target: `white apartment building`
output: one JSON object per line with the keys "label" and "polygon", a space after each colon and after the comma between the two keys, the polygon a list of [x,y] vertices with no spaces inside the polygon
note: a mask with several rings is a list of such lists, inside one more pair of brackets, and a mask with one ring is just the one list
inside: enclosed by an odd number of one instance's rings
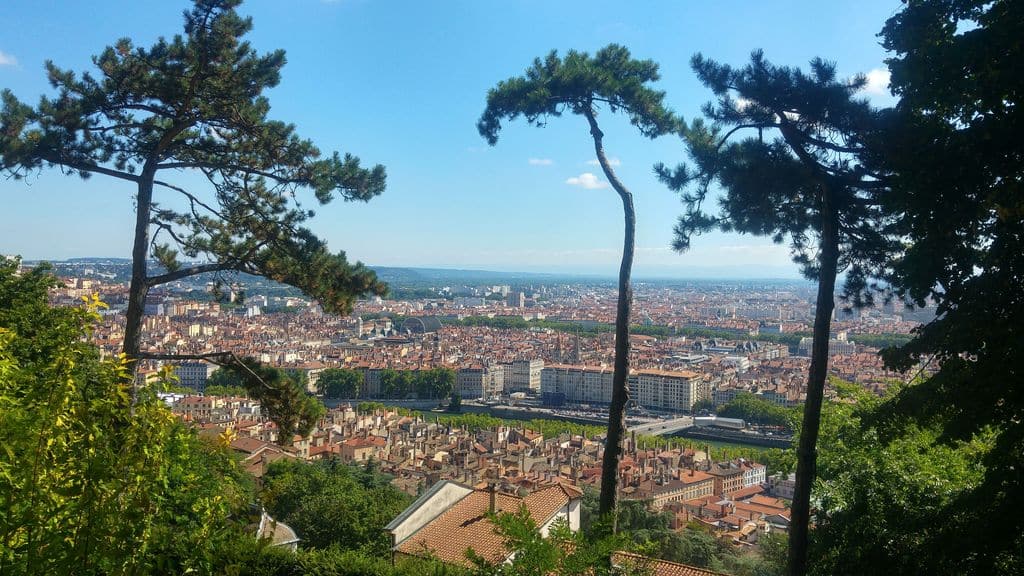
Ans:
{"label": "white apartment building", "polygon": [[698,373],[681,371],[641,370],[634,373],[631,383],[631,396],[641,407],[675,411],[690,411],[695,403],[702,400],[711,399],[710,383]]}
{"label": "white apartment building", "polygon": [[456,374],[456,389],[463,399],[475,399],[480,398],[489,399],[500,395],[504,387],[504,376],[505,372],[501,366],[473,366],[459,369]]}
{"label": "white apartment building", "polygon": [[544,361],[537,359],[531,360],[518,360],[511,363],[506,371],[504,386],[505,393],[520,392],[540,392],[541,388],[541,376],[544,365]]}
{"label": "white apartment building", "polygon": [[[854,341],[848,341],[844,339],[830,339],[829,344],[829,355],[851,355],[856,353],[856,345]],[[798,354],[802,356],[810,356],[813,345],[813,338],[805,337],[800,340],[798,347]]]}
{"label": "white apartment building", "polygon": [[553,399],[553,403],[589,404],[608,405],[611,400],[613,371],[609,368],[562,365],[554,365],[542,369],[541,378],[541,393],[544,398]]}
{"label": "white apartment building", "polygon": [[[695,403],[711,397],[710,382],[694,372],[651,370],[640,370],[631,374],[629,384],[632,398],[642,407],[673,411],[690,411]],[[613,385],[613,371],[609,368],[557,365],[543,368],[541,376],[541,395],[550,403],[591,404],[610,404]]]}
{"label": "white apartment building", "polygon": [[766,465],[749,461],[744,461],[742,465],[744,472],[744,487],[749,487],[762,484],[766,482]]}

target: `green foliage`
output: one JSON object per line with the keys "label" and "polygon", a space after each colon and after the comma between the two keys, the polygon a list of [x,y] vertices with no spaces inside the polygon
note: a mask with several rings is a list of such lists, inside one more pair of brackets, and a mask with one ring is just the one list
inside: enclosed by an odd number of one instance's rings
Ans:
{"label": "green foliage", "polygon": [[604,104],[611,113],[624,112],[644,136],[651,138],[673,132],[679,121],[663,104],[664,92],[653,90],[646,84],[660,79],[657,64],[650,60],[634,60],[626,47],[612,44],[601,49],[592,57],[585,52],[570,51],[561,59],[554,50],[544,59],[537,58],[525,74],[502,81],[488,92],[486,108],[477,125],[479,133],[493,146],[497,141],[502,119],[513,120],[521,116],[534,126],[545,126],[548,117],[559,117],[566,111],[579,115],[592,114],[595,104]]}
{"label": "green foliage", "polygon": [[886,348],[903,346],[912,340],[912,336],[908,334],[852,334],[849,338],[858,344],[881,349]]}
{"label": "green foliage", "polygon": [[897,396],[881,400],[863,394],[855,403],[830,403],[823,413],[819,480],[815,490],[819,508],[817,527],[812,533],[812,572],[819,574],[862,574],[876,571],[882,566],[897,573],[920,573],[951,574],[963,571],[948,565],[965,552],[959,521],[949,515],[961,498],[980,487],[985,473],[984,460],[993,447],[994,434],[979,435],[970,441],[951,445],[940,442],[940,428],[923,428],[910,424],[897,436],[885,437],[872,422],[890,409]]}
{"label": "green foliage", "polygon": [[994,433],[994,447],[983,455],[984,479],[948,504],[942,522],[957,539],[929,530],[910,554],[929,561],[939,573],[976,574],[1024,572],[1024,518],[1010,510],[1024,509],[1024,374],[1024,336],[1021,320],[1024,316],[1024,207],[1020,186],[1024,145],[1018,136],[1024,124],[1021,107],[1024,5],[1015,1],[921,0],[908,3],[887,22],[882,32],[883,44],[890,52],[891,90],[901,99],[890,116],[890,137],[878,143],[875,158],[880,168],[897,173],[888,207],[905,222],[907,250],[891,264],[889,280],[897,294],[920,306],[934,301],[939,317],[921,328],[910,343],[885,355],[889,366],[913,370],[920,361],[938,370],[933,377],[907,388],[874,420],[886,444],[939,429],[941,443],[957,449]]}
{"label": "green foliage", "polygon": [[364,468],[344,465],[336,461],[310,463],[287,460],[272,463],[263,478],[264,485],[261,498],[268,512],[275,518],[286,523],[297,531],[305,548],[325,549],[335,545],[343,550],[360,550],[374,556],[385,557],[390,554],[390,539],[382,528],[411,502],[410,498],[390,485],[389,478],[381,476],[371,464]]}
{"label": "green foliage", "polygon": [[225,381],[237,381],[242,383],[248,396],[259,401],[262,413],[275,423],[279,428],[278,442],[283,445],[291,444],[293,435],[307,436],[326,413],[326,409],[321,401],[307,393],[305,372],[276,368],[261,364],[253,359],[244,359],[227,365],[217,371],[226,371]]}
{"label": "green foliage", "polygon": [[770,448],[763,453],[760,460],[766,465],[768,475],[780,474],[787,476],[795,471],[796,467],[796,456],[793,449]]}
{"label": "green foliage", "polygon": [[[278,85],[286,58],[282,49],[260,55],[245,38],[253,24],[235,11],[241,0],[195,0],[193,8],[184,14],[184,33],[158,40],[149,48],[137,46],[125,37],[93,58],[96,70],[79,74],[46,62],[47,77],[58,95],[41,97],[36,107],[25,105],[9,90],[0,91],[0,170],[18,179],[48,167],[86,178],[96,173],[135,184],[140,226],[135,230],[134,261],[126,352],[136,353],[142,298],[150,287],[203,272],[248,272],[300,288],[332,312],[347,312],[358,295],[387,292],[373,272],[360,263],[350,264],[344,252],[333,253],[303,223],[315,214],[299,200],[299,192],[308,191],[319,205],[338,197],[346,201],[366,201],[383,192],[386,178],[384,167],[363,168],[355,155],[323,154],[313,143],[298,136],[293,125],[268,118],[270,104],[264,92]],[[157,258],[166,273],[146,277],[147,256]],[[203,179],[204,185],[194,185],[195,178],[176,176],[185,171]],[[167,201],[154,202],[154,188],[167,195]],[[209,263],[186,266],[180,257]]]}
{"label": "green foliage", "polygon": [[460,394],[456,393],[452,393],[448,406],[446,408],[446,412],[456,413],[460,413],[462,408],[462,398]]}
{"label": "green foliage", "polygon": [[554,574],[561,576],[594,576],[608,574],[644,574],[645,570],[635,567],[624,572],[611,569],[610,556],[614,551],[630,549],[630,541],[620,536],[609,536],[601,538],[584,538],[581,534],[570,531],[566,522],[557,520],[550,529],[547,537],[542,536],[537,525],[524,505],[516,512],[504,512],[491,516],[496,532],[501,535],[507,549],[515,551],[515,555],[510,562],[491,563],[471,550],[467,550],[467,556],[476,566],[471,573],[475,576],[548,576]]}
{"label": "green foliage", "polygon": [[205,394],[213,396],[245,396],[249,393],[245,387],[245,380],[235,371],[224,368],[218,368],[211,373],[207,380]]}
{"label": "green foliage", "polygon": [[241,386],[220,386],[216,385],[212,386],[207,385],[203,393],[208,396],[237,397],[244,397],[248,395],[248,390]]}
{"label": "green foliage", "polygon": [[449,368],[437,367],[436,368],[416,370],[396,370],[389,368],[382,370],[380,376],[381,388],[386,398],[404,399],[414,394],[421,399],[442,399],[451,395],[456,381],[455,371]]}
{"label": "green foliage", "polygon": [[0,519],[0,574],[156,574],[210,571],[220,545],[243,536],[231,518],[247,507],[252,498],[250,481],[229,453],[203,442],[177,421],[151,388],[143,388],[133,403],[129,397],[124,363],[120,358],[101,360],[97,349],[86,342],[101,303],[93,298],[83,308],[49,308],[46,289],[56,281],[39,268],[17,277],[13,261],[0,261],[0,502],[4,503]]}
{"label": "green foliage", "polygon": [[328,398],[354,398],[358,396],[364,384],[364,377],[362,371],[347,369],[332,369],[322,371],[317,380],[318,392]]}
{"label": "green foliage", "polygon": [[323,549],[300,550],[296,552],[267,546],[248,539],[232,543],[219,560],[219,565],[214,573],[245,576],[460,576],[464,571],[433,561],[413,558],[401,559],[394,567],[388,557],[334,547]]}
{"label": "green foliage", "polygon": [[740,392],[728,403],[718,408],[717,412],[719,416],[742,419],[749,423],[762,425],[783,427],[792,432],[795,423],[799,418],[800,408],[789,409],[764,399],[748,392]]}

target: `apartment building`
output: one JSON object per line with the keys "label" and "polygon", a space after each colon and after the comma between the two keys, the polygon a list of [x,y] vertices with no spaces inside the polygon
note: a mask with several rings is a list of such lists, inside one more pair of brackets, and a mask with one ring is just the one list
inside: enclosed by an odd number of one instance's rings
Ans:
{"label": "apartment building", "polygon": [[633,374],[631,384],[631,396],[641,406],[646,408],[675,411],[690,411],[695,403],[702,400],[711,399],[710,383],[698,373],[683,371],[641,370]]}
{"label": "apartment building", "polygon": [[[651,409],[675,411],[689,411],[697,401],[710,398],[710,383],[699,374],[683,371],[641,370],[630,375],[631,398],[640,406]],[[566,403],[573,404],[590,404],[601,405],[610,403],[613,384],[613,371],[609,368],[602,368],[560,365],[543,368],[541,376],[541,393],[545,403],[555,405]]]}
{"label": "apartment building", "polygon": [[507,393],[520,392],[527,392],[538,393],[541,389],[541,376],[544,365],[543,360],[535,359],[531,360],[517,360],[512,362],[507,368],[504,384],[504,391]]}
{"label": "apartment building", "polygon": [[475,365],[459,369],[456,374],[456,388],[462,398],[469,399],[483,398],[487,399],[499,396],[504,388],[504,378],[505,372],[500,365],[488,366]]}
{"label": "apartment building", "polygon": [[545,404],[558,405],[566,403],[573,404],[583,404],[606,405],[610,403],[611,397],[613,372],[610,368],[563,365],[553,365],[542,369],[541,376],[541,394]]}
{"label": "apartment building", "polygon": [[212,370],[210,364],[206,362],[185,362],[175,365],[174,370],[176,377],[177,375],[179,385],[192,389],[200,393],[205,391],[207,379]]}

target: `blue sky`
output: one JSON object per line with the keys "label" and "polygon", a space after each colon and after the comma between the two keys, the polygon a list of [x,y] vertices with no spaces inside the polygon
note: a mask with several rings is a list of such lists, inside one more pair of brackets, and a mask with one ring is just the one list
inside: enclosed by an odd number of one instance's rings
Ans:
{"label": "blue sky", "polygon": [[[566,115],[539,129],[520,122],[506,126],[496,147],[489,147],[474,129],[489,87],[521,71],[550,49],[594,51],[611,42],[627,45],[635,57],[658,61],[669,106],[689,120],[711,96],[696,80],[687,63],[694,52],[731,64],[743,65],[752,49],[762,48],[775,63],[804,66],[815,55],[836,61],[842,75],[872,72],[872,99],[880,105],[892,102],[884,90],[884,52],[876,35],[886,19],[900,9],[897,1],[559,2],[547,1],[381,2],[370,0],[250,0],[240,10],[255,20],[250,39],[259,51],[285,48],[288,58],[281,84],[270,92],[273,118],[292,122],[324,151],[339,150],[388,167],[388,191],[366,204],[333,203],[320,209],[310,226],[335,248],[371,265],[452,267],[503,270],[580,272],[614,275],[620,255],[622,228],[621,203],[603,182],[584,120]],[[0,85],[30,104],[48,90],[42,65],[46,58],[78,72],[90,68],[90,57],[122,36],[143,45],[180,31],[186,2],[166,0],[103,1],[7,0],[0,37]],[[638,217],[636,275],[685,277],[796,277],[785,247],[751,236],[713,234],[695,239],[691,251],[681,256],[669,250],[672,227],[681,208],[677,197],[654,179],[651,167],[657,162],[674,164],[683,158],[682,144],[672,137],[646,141],[621,118],[601,117],[607,154],[619,160],[618,175],[634,192]],[[0,253],[20,254],[29,259],[129,255],[133,220],[131,187],[99,176],[85,182],[49,170],[20,182],[0,179]]]}

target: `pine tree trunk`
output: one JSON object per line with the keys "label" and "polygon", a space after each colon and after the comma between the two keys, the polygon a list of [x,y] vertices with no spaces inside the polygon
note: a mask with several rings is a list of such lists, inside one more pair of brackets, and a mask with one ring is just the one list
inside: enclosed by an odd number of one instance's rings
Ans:
{"label": "pine tree trunk", "polygon": [[[135,234],[132,255],[132,271],[129,289],[129,299],[126,315],[125,335],[122,350],[128,360],[134,362],[138,358],[141,342],[141,328],[145,303],[149,288],[147,281],[147,260],[149,252],[149,228],[152,206],[153,184],[153,173],[145,169],[138,184]],[[133,362],[132,372],[136,366]]]}
{"label": "pine tree trunk", "polygon": [[807,571],[808,536],[810,513],[810,494],[816,475],[816,448],[820,425],[824,387],[827,380],[831,318],[834,308],[834,293],[838,262],[838,225],[835,207],[831,205],[830,195],[826,188],[822,195],[822,229],[819,262],[820,266],[811,358],[806,394],[806,399],[797,455],[796,481],[791,511],[788,558],[788,573],[792,576],[803,576]]}
{"label": "pine tree trunk", "polygon": [[599,128],[593,113],[587,113],[598,161],[605,175],[622,200],[625,226],[623,249],[618,282],[618,294],[615,333],[615,350],[612,397],[610,402],[608,428],[602,464],[601,486],[599,504],[599,514],[602,519],[610,519],[612,532],[616,527],[616,514],[618,494],[618,470],[622,452],[622,444],[625,434],[625,411],[629,398],[628,384],[630,343],[629,338],[630,314],[632,299],[631,276],[634,254],[636,219],[632,195],[620,182],[608,162],[603,149],[603,133]]}

